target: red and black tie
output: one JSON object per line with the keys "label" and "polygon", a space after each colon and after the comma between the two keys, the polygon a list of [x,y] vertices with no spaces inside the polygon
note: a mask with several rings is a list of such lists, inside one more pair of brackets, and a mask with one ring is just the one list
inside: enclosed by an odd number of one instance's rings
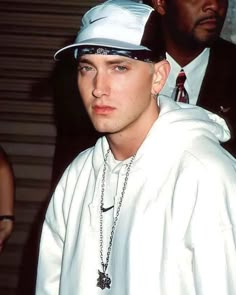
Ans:
{"label": "red and black tie", "polygon": [[184,86],[185,80],[186,80],[186,76],[184,70],[182,69],[178,75],[178,76],[176,80],[176,86],[175,101],[179,102],[188,103],[189,103],[189,99],[188,94]]}

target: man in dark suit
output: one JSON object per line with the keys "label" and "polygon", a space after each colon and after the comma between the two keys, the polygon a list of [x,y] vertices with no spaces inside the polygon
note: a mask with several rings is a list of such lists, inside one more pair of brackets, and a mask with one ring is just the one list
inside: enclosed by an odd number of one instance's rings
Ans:
{"label": "man in dark suit", "polygon": [[148,4],[152,4],[160,16],[160,21],[162,25],[165,39],[167,54],[167,58],[171,65],[171,72],[168,81],[161,94],[167,96],[174,98],[176,90],[176,80],[180,71],[183,70],[186,76],[184,86],[188,94],[188,99],[190,104],[196,104],[220,115],[225,119],[231,131],[232,139],[223,145],[236,156],[236,90],[235,92],[236,78],[235,72],[236,66],[236,45],[224,40],[219,37],[224,23],[228,7],[228,0],[200,0],[196,1],[186,0],[151,0],[142,2]]}

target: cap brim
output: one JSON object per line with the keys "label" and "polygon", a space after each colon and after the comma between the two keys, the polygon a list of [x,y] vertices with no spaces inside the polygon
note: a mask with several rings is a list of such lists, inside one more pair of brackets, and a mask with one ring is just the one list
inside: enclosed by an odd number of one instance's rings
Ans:
{"label": "cap brim", "polygon": [[121,49],[130,50],[145,50],[149,51],[151,50],[146,47],[141,45],[136,45],[129,43],[111,39],[99,38],[91,38],[93,39],[84,40],[80,42],[75,43],[62,48],[55,53],[54,58],[56,60],[60,60],[64,55],[69,54],[73,54],[75,49],[84,46],[88,45],[89,46],[101,46],[105,47]]}

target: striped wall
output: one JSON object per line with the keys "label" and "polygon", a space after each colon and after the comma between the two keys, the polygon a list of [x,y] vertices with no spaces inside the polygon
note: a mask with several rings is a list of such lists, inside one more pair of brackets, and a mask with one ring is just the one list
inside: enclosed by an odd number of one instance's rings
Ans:
{"label": "striped wall", "polygon": [[16,218],[15,229],[4,251],[0,256],[0,294],[20,294],[24,295],[33,294],[38,241],[42,217],[44,213],[44,209],[50,196],[52,172],[57,130],[54,115],[54,94],[52,76],[55,70],[55,64],[52,57],[55,51],[74,37],[82,14],[98,1],[92,0],[83,1],[79,0],[20,0],[0,0],[0,144],[8,154],[12,162],[16,179],[16,197],[15,210]]}

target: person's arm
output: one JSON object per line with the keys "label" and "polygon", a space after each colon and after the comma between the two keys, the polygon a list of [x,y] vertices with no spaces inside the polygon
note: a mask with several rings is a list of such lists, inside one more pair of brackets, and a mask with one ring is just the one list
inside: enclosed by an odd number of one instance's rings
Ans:
{"label": "person's arm", "polygon": [[226,176],[227,170],[222,169],[222,175],[214,176],[214,172],[210,171],[203,173],[199,185],[198,196],[191,226],[192,232],[193,266],[193,270],[196,294],[201,295],[215,294],[226,295],[236,295],[236,204],[235,200],[236,194],[236,174],[233,168]]}
{"label": "person's arm", "polygon": [[67,172],[65,172],[54,193],[50,201],[46,214],[45,221],[44,221],[41,235],[39,253],[37,272],[36,289],[35,295],[58,295],[59,293],[60,277],[61,273],[64,242],[65,232],[65,223],[63,211],[63,202],[65,194],[64,189],[67,176],[66,177]]}
{"label": "person's arm", "polygon": [[1,252],[5,243],[10,236],[13,230],[14,216],[14,197],[15,191],[14,176],[13,171],[11,165],[4,152],[0,148],[0,252]]}
{"label": "person's arm", "polygon": [[59,295],[59,289],[61,269],[62,258],[63,252],[63,241],[56,231],[50,225],[46,219],[43,226],[41,239],[40,244],[40,248],[37,273],[36,291],[35,295]]}

